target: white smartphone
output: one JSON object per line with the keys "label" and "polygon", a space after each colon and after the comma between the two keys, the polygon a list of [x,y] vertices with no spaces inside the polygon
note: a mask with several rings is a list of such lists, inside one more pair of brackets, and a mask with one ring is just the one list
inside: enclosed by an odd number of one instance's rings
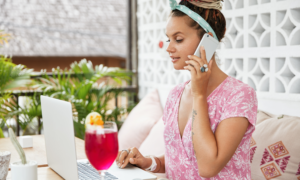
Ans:
{"label": "white smartphone", "polygon": [[194,54],[195,55],[199,57],[201,57],[201,53],[200,48],[202,46],[204,46],[204,50],[205,48],[207,62],[209,62],[211,59],[219,44],[219,42],[213,37],[207,33],[205,33],[202,38]]}

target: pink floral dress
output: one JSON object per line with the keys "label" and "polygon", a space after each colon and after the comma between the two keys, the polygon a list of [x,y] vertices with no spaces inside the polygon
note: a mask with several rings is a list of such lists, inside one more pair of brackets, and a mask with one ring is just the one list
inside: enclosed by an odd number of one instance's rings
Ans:
{"label": "pink floral dress", "polygon": [[212,130],[214,132],[221,121],[231,117],[246,117],[250,123],[250,124],[244,136],[235,153],[226,166],[219,172],[217,176],[210,178],[202,178],[199,174],[197,162],[192,143],[191,132],[191,126],[192,122],[190,117],[187,123],[181,140],[178,123],[178,111],[180,99],[185,86],[190,80],[178,85],[170,91],[164,110],[163,119],[165,126],[164,134],[165,148],[165,163],[166,175],[169,180],[201,180],[205,179],[216,180],[251,180],[250,161],[250,142],[252,134],[255,128],[257,111],[257,102],[255,90],[246,84],[232,77],[228,76],[207,98],[209,116]]}

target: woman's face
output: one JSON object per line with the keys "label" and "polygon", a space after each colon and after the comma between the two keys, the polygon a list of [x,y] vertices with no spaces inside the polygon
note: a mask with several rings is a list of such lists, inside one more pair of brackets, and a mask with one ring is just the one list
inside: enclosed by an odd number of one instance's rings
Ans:
{"label": "woman's face", "polygon": [[187,22],[190,20],[188,16],[183,16],[185,17],[170,17],[166,27],[166,36],[167,34],[169,44],[167,48],[167,51],[172,60],[173,65],[176,70],[185,69],[182,67],[186,66],[186,65],[185,61],[188,60],[188,55],[193,55],[197,47],[200,42],[200,39],[197,33],[197,30],[188,26]]}

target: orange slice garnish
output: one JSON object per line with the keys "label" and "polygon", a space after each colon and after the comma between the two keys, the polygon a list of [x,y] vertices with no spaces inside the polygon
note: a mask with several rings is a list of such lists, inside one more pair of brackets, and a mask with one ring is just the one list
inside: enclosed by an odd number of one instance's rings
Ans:
{"label": "orange slice garnish", "polygon": [[85,124],[87,125],[98,126],[102,126],[102,128],[104,123],[102,117],[99,113],[95,112],[91,112],[93,113],[89,113],[86,118]]}

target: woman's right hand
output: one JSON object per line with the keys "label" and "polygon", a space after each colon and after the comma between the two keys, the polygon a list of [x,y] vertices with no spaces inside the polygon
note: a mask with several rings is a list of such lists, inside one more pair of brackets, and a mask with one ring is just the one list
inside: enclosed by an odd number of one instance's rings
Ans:
{"label": "woman's right hand", "polygon": [[147,158],[142,155],[136,147],[133,147],[128,149],[129,153],[128,155],[127,151],[119,151],[118,155],[116,159],[116,162],[119,167],[122,168],[126,167],[128,163],[138,166],[140,168],[145,169],[151,166],[152,162],[151,158]]}

